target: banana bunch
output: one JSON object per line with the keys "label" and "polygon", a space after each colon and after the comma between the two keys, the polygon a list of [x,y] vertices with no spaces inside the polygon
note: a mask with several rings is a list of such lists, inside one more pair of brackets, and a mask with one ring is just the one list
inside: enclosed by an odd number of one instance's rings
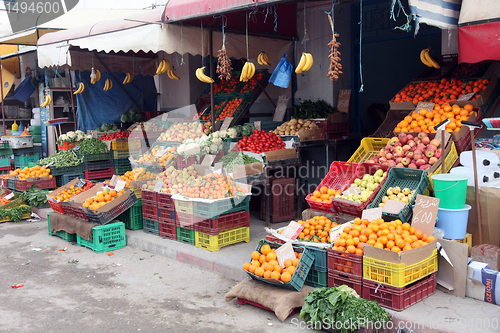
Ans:
{"label": "banana bunch", "polygon": [[313,58],[311,54],[303,52],[298,65],[297,66],[295,70],[295,73],[299,74],[300,73],[307,71],[312,67],[313,63]]}
{"label": "banana bunch", "polygon": [[134,75],[128,72],[127,71],[126,76],[123,82],[124,85],[129,83],[134,79]]}
{"label": "banana bunch", "polygon": [[266,53],[265,52],[261,52],[258,56],[257,60],[259,64],[260,65],[265,66],[269,66],[271,65],[268,57]]}
{"label": "banana bunch", "polygon": [[179,80],[180,78],[176,75],[174,71],[174,67],[170,67],[170,68],[167,72],[168,77],[171,79],[175,80]]}
{"label": "banana bunch", "polygon": [[255,72],[255,65],[252,63],[248,61],[244,64],[244,65],[241,72],[240,78],[240,82],[247,82],[254,76]]}
{"label": "banana bunch", "polygon": [[78,89],[73,93],[74,95],[82,93],[85,89],[85,85],[81,82],[80,81]]}
{"label": "banana bunch", "polygon": [[426,66],[431,67],[438,69],[440,68],[440,65],[429,55],[430,48],[425,48],[427,49],[423,49],[420,54],[420,59]]}
{"label": "banana bunch", "polygon": [[98,70],[96,70],[92,69],[91,76],[90,75],[91,80],[90,84],[94,84],[100,80],[101,76],[101,72]]}
{"label": "banana bunch", "polygon": [[170,68],[171,67],[170,64],[169,60],[165,59],[161,61],[157,69],[156,74],[159,75],[164,73],[168,71]]}
{"label": "banana bunch", "polygon": [[113,86],[112,80],[108,78],[107,80],[106,78],[105,84],[103,90],[106,91],[110,90]]}
{"label": "banana bunch", "polygon": [[197,69],[196,72],[196,76],[201,82],[208,83],[213,83],[214,81],[213,79],[204,74],[204,72],[205,66],[202,67]]}
{"label": "banana bunch", "polygon": [[52,101],[52,97],[50,95],[46,95],[45,100],[40,106],[41,107],[45,107],[49,105],[49,103],[50,105]]}

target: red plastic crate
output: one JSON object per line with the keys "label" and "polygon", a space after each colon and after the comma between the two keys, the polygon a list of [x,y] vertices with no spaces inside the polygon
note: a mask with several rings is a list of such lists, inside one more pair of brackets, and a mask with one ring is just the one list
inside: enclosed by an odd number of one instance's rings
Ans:
{"label": "red plastic crate", "polygon": [[219,235],[223,231],[230,229],[241,227],[250,227],[250,215],[249,211],[244,211],[239,211],[220,215],[218,218],[212,219],[207,219],[196,221],[194,226],[196,231],[212,235]]}
{"label": "red plastic crate", "polygon": [[142,189],[141,194],[142,203],[145,204],[153,206],[156,206],[157,204],[157,192],[148,190]]}
{"label": "red plastic crate", "polygon": [[23,192],[30,188],[31,188],[32,185],[36,185],[37,188],[42,189],[51,189],[56,188],[56,178],[52,176],[52,179],[33,181],[17,180],[16,178],[15,185],[15,190],[18,191]]}
{"label": "red plastic crate", "polygon": [[285,241],[282,240],[272,235],[266,235],[265,239],[267,240],[265,241],[277,243],[280,244],[285,244]]}
{"label": "red plastic crate", "polygon": [[[270,216],[270,223],[276,223],[288,221],[295,219],[296,215],[294,197],[288,197],[288,199],[274,204],[274,207],[278,210],[274,212],[271,209]],[[260,218],[265,221],[265,197],[261,202]],[[285,198],[287,196],[282,196]],[[273,205],[270,206],[273,207]],[[272,196],[271,199],[272,201]]]}
{"label": "red plastic crate", "polygon": [[59,144],[58,147],[59,150],[69,150],[79,145],[79,142],[74,142],[70,143],[66,141],[63,141],[62,144]]}
{"label": "red plastic crate", "polygon": [[63,204],[62,207],[65,215],[66,214],[75,217],[82,220],[88,221],[88,218],[85,212],[82,208],[74,207],[67,204]]}
{"label": "red plastic crate", "polygon": [[[239,305],[249,304],[263,309],[268,311],[275,312],[269,308],[263,306],[255,302],[240,298],[237,298],[237,301]],[[301,308],[296,308],[294,309],[293,309],[289,316],[286,318],[288,318],[300,312]]]}
{"label": "red plastic crate", "polygon": [[[329,189],[339,190],[344,191],[352,182],[355,178],[358,165],[357,163],[351,163],[334,161],[331,165],[330,169],[328,173],[316,189],[320,189],[322,186],[326,186]],[[333,206],[333,202],[326,203],[310,200],[312,193],[306,197],[306,200],[309,204],[312,209],[330,213],[335,211]]]}
{"label": "red plastic crate", "polygon": [[349,135],[351,127],[351,126],[350,122],[340,122],[336,123],[328,122],[328,138],[330,139],[334,139],[334,137],[338,136]]}
{"label": "red plastic crate", "polygon": [[175,212],[175,218],[176,226],[179,227],[192,230],[195,230],[195,225],[200,217],[198,217],[192,214],[185,213],[179,212]]}
{"label": "red plastic crate", "polygon": [[[462,152],[471,150],[472,147],[470,131],[469,129],[464,136],[452,141],[456,144],[455,145],[458,155]],[[483,116],[480,108],[474,108],[473,110],[478,113],[475,122],[479,122],[480,124],[483,117]],[[483,128],[479,128],[475,129],[474,134],[475,138],[477,138],[481,132]]]}
{"label": "red plastic crate", "polygon": [[114,174],[114,167],[107,170],[99,170],[93,171],[85,170],[84,174],[84,178],[93,180],[94,179],[100,179],[111,178]]}
{"label": "red plastic crate", "polygon": [[142,210],[143,218],[155,221],[159,221],[158,210],[159,209],[155,206],[150,205],[146,204],[145,205],[143,201],[142,208]]}
{"label": "red plastic crate", "polygon": [[368,280],[363,279],[363,298],[372,301],[376,301],[381,306],[397,311],[403,310],[435,293],[436,289],[436,273],[433,274],[405,287],[398,288],[389,285],[383,284]]}
{"label": "red plastic crate", "polygon": [[159,192],[157,193],[156,194],[156,198],[157,206],[162,208],[166,208],[171,210],[175,210],[174,200],[172,200],[172,194],[170,193],[165,193]]}
{"label": "red plastic crate", "polygon": [[[385,177],[368,199],[368,200],[359,204],[345,199],[333,198],[333,204],[334,210],[338,213],[343,213],[349,215],[361,217],[362,216],[362,212],[374,199],[378,193],[379,190],[383,185],[387,177]],[[358,168],[354,179],[347,185],[350,186],[355,178],[362,178],[366,174],[374,175],[377,170],[381,169],[386,172],[390,167],[389,166],[371,163],[361,163]]]}
{"label": "red plastic crate", "polygon": [[158,215],[159,221],[167,222],[173,224],[175,224],[176,220],[175,219],[175,214],[172,214],[173,210],[168,209],[164,208],[158,208]]}
{"label": "red plastic crate", "polygon": [[49,199],[47,200],[52,210],[58,213],[63,214],[64,214],[64,211],[61,204],[55,201]]}
{"label": "red plastic crate", "polygon": [[343,274],[347,273],[357,277],[363,277],[363,256],[354,254],[347,253],[329,248],[327,251],[327,263],[328,271]]}
{"label": "red plastic crate", "polygon": [[175,224],[168,223],[160,221],[159,222],[159,231],[160,237],[169,239],[173,240],[177,240],[177,233],[176,228],[177,228]]}
{"label": "red plastic crate", "polygon": [[177,169],[180,170],[181,170],[192,165],[197,163],[197,158],[194,156],[189,157],[186,159],[182,156],[177,156]]}
{"label": "red plastic crate", "polygon": [[361,297],[363,297],[363,278],[354,276],[352,274],[344,273],[340,273],[328,271],[328,287],[334,287],[342,285],[345,285],[355,290],[357,294]]}

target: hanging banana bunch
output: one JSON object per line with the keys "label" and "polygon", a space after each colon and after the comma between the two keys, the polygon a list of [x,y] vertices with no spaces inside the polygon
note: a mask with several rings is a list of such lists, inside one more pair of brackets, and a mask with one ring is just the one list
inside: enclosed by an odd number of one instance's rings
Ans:
{"label": "hanging banana bunch", "polygon": [[82,81],[81,83],[80,81],[78,89],[73,93],[74,95],[82,93],[85,89],[85,86]]}
{"label": "hanging banana bunch", "polygon": [[127,71],[126,76],[123,82],[124,85],[129,83],[134,79],[134,75],[128,72]]}
{"label": "hanging banana bunch", "polygon": [[171,67],[170,64],[169,60],[165,59],[161,61],[157,69],[156,74],[159,75],[164,73],[168,71],[170,68]]}
{"label": "hanging banana bunch", "polygon": [[260,65],[265,66],[269,66],[271,65],[269,59],[267,55],[263,50],[258,56],[257,60],[259,64]]}
{"label": "hanging banana bunch", "polygon": [[167,72],[168,77],[171,79],[176,80],[180,80],[180,78],[175,74],[174,67],[170,67],[170,68]]}
{"label": "hanging banana bunch", "polygon": [[212,78],[207,76],[204,72],[205,66],[202,67],[197,69],[195,75],[196,73],[196,77],[202,82],[207,83],[213,83],[214,81]]}
{"label": "hanging banana bunch", "polygon": [[255,72],[255,65],[252,63],[248,61],[244,64],[244,65],[241,72],[240,78],[240,82],[247,82],[254,76]]}
{"label": "hanging banana bunch", "polygon": [[45,97],[45,101],[39,106],[41,107],[45,107],[51,104],[52,100],[52,97],[50,95],[46,95]]}
{"label": "hanging banana bunch", "polygon": [[303,72],[307,71],[312,67],[313,63],[313,58],[311,54],[303,52],[298,65],[297,66],[295,70],[295,73],[299,74]]}
{"label": "hanging banana bunch", "polygon": [[103,90],[106,91],[110,90],[113,86],[112,80],[108,78],[107,80],[106,78],[105,84]]}
{"label": "hanging banana bunch", "polygon": [[440,65],[429,55],[430,48],[425,48],[427,49],[423,49],[420,54],[420,59],[426,66],[431,67],[438,69],[440,68]]}
{"label": "hanging banana bunch", "polygon": [[99,70],[92,68],[92,69],[90,77],[91,79],[90,83],[93,84],[97,83],[100,80],[101,76],[101,72]]}

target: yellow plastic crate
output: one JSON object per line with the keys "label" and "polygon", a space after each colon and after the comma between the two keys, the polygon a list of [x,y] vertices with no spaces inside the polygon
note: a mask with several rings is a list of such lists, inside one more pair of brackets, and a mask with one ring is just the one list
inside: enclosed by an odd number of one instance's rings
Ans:
{"label": "yellow plastic crate", "polygon": [[382,149],[389,143],[390,139],[386,138],[364,138],[361,140],[361,144],[355,152],[347,162],[354,163],[361,163],[376,155]]}
{"label": "yellow plastic crate", "polygon": [[117,139],[112,141],[111,142],[111,146],[112,150],[128,150],[141,149],[141,142],[140,140],[128,139]]}
{"label": "yellow plastic crate", "polygon": [[220,232],[218,235],[211,235],[199,232],[195,232],[195,246],[199,248],[205,249],[212,252],[219,251],[221,247],[241,242],[249,242],[250,236],[249,227],[240,227]]}
{"label": "yellow plastic crate", "polygon": [[135,194],[137,198],[137,199],[141,199],[142,197],[142,189],[138,188],[140,189],[135,188],[131,188],[131,189]]}
{"label": "yellow plastic crate", "polygon": [[[22,215],[22,220],[29,219],[31,217],[31,213],[33,212],[29,212]],[[0,219],[0,223],[12,221],[11,220],[9,217],[4,217],[6,218]]]}
{"label": "yellow plastic crate", "polygon": [[[452,141],[450,141],[451,145],[451,147],[450,151],[446,157],[444,162],[445,166],[445,172],[448,173],[458,159],[458,153],[456,149],[455,143]],[[439,166],[434,173],[428,175],[428,176],[430,183],[428,188],[431,192],[432,191],[434,190],[433,185],[433,179],[430,177],[433,175],[442,173],[441,172],[442,166]]]}
{"label": "yellow plastic crate", "polygon": [[431,256],[415,264],[407,266],[405,263],[396,264],[363,256],[363,278],[373,281],[397,287],[403,287],[419,280],[437,271],[438,263],[437,250],[436,248]]}
{"label": "yellow plastic crate", "polygon": [[467,244],[469,247],[468,255],[471,256],[472,242],[472,234],[467,233],[465,238],[461,239],[450,239],[453,241],[458,242],[463,244]]}
{"label": "yellow plastic crate", "polygon": [[191,201],[184,201],[176,199],[174,201],[175,211],[187,214],[194,215],[194,203]]}

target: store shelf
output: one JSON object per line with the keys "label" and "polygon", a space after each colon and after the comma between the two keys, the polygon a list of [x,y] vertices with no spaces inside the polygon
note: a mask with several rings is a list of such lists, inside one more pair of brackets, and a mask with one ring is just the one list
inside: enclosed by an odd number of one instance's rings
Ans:
{"label": "store shelf", "polygon": [[[26,121],[34,119],[32,118],[5,118],[5,122],[6,121]],[[3,118],[0,118],[0,121],[4,120]]]}

